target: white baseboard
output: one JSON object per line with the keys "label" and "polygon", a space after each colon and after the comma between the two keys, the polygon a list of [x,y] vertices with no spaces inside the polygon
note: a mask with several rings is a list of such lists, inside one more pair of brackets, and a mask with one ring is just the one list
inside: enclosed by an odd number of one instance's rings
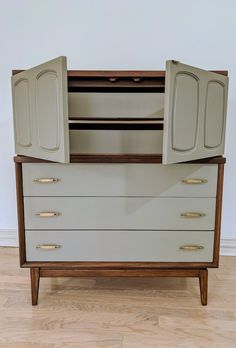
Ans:
{"label": "white baseboard", "polygon": [[220,250],[220,255],[229,256],[236,256],[236,239],[221,239]]}
{"label": "white baseboard", "polygon": [[[14,247],[18,246],[18,239],[17,230],[13,229],[10,229],[6,230],[0,229],[0,246],[10,246]],[[226,256],[236,256],[236,239],[222,239],[221,241],[220,254]]]}
{"label": "white baseboard", "polygon": [[18,239],[17,230],[15,229],[0,229],[0,246],[10,246],[14,247],[18,246]]}

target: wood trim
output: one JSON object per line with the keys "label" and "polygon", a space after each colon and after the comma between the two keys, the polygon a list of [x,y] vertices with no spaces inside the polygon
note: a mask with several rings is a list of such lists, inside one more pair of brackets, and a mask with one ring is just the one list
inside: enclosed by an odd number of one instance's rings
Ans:
{"label": "wood trim", "polygon": [[[162,155],[142,154],[95,154],[97,155],[89,154],[70,154],[70,163],[162,163]],[[25,156],[18,155],[13,158],[16,163],[53,163],[53,162],[36,158],[29,157]],[[221,156],[216,157],[206,158],[203,159],[186,162],[183,163],[193,163],[222,164],[226,162],[226,158]]]}
{"label": "wood trim", "polygon": [[[75,78],[80,77],[134,77],[165,77],[165,70],[151,70],[153,71],[147,70],[94,70],[68,70],[67,72],[67,76]],[[228,71],[226,70],[209,70],[209,71],[223,75],[228,76]],[[12,71],[12,75],[15,75],[21,72],[25,71],[25,69],[13,69]]]}
{"label": "wood trim", "polygon": [[25,241],[25,230],[24,213],[24,209],[23,190],[22,169],[22,164],[19,162],[15,162],[16,185],[17,205],[18,225],[18,230],[19,246],[19,250],[20,266],[24,266],[22,265],[26,262]]}
{"label": "wood trim", "polygon": [[217,189],[216,202],[215,229],[214,248],[213,257],[213,261],[217,266],[218,268],[219,262],[219,255],[220,245],[221,225],[222,208],[223,188],[224,168],[224,164],[218,164],[218,170]]}
{"label": "wood trim", "polygon": [[69,269],[73,270],[78,269],[78,270],[89,269],[104,269],[102,270],[118,269],[122,270],[129,269],[161,269],[165,270],[169,268],[174,269],[191,269],[208,268],[206,267],[212,268],[218,266],[212,262],[52,262],[32,261],[30,262],[25,262],[21,267],[28,268],[38,267],[42,269]]}
{"label": "wood trim", "polygon": [[198,277],[200,272],[199,269],[167,269],[163,270],[159,269],[146,269],[140,270],[136,269],[114,269],[108,270],[100,269],[76,269],[72,270],[60,269],[57,270],[53,269],[40,269],[40,277]]}
{"label": "wood trim", "polygon": [[206,269],[204,269],[199,271],[199,282],[200,290],[201,304],[203,305],[207,305],[208,286],[208,270]]}
{"label": "wood trim", "polygon": [[31,293],[32,305],[37,305],[38,303],[39,284],[40,280],[40,269],[38,268],[32,268],[30,269],[31,287]]}

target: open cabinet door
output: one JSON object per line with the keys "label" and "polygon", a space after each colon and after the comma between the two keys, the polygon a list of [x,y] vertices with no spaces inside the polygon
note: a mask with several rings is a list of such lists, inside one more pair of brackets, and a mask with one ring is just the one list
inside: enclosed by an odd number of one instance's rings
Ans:
{"label": "open cabinet door", "polygon": [[15,150],[16,154],[22,155],[64,163],[69,162],[69,133],[68,110],[67,70],[66,57],[59,57],[50,61],[12,76],[13,111],[14,115]]}
{"label": "open cabinet door", "polygon": [[166,66],[164,118],[163,153],[163,164],[183,162],[198,159],[221,155],[224,153],[226,117],[228,86],[228,77],[223,75],[207,71],[180,63],[175,61],[167,61]]}

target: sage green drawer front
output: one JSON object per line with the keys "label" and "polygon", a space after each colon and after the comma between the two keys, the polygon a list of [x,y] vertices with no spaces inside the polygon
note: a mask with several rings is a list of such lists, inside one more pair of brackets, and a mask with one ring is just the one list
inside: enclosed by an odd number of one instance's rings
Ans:
{"label": "sage green drawer front", "polygon": [[191,164],[170,165],[166,166],[159,164],[55,164],[27,163],[23,165],[23,184],[24,196],[124,196],[183,197],[216,197],[217,177],[217,165]]}
{"label": "sage green drawer front", "polygon": [[128,261],[179,262],[211,262],[213,258],[213,253],[214,231],[73,231],[66,230],[62,231],[26,231],[26,261],[119,261],[123,262]]}
{"label": "sage green drawer front", "polygon": [[25,229],[133,229],[140,230],[144,229],[189,230],[213,230],[215,218],[215,198],[178,198],[126,197],[25,197]]}

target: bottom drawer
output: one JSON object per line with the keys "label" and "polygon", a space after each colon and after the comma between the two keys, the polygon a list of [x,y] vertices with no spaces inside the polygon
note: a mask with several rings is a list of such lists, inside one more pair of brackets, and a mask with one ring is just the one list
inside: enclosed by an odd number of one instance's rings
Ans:
{"label": "bottom drawer", "polygon": [[213,258],[213,253],[214,231],[113,231],[96,231],[92,230],[80,231],[76,230],[50,231],[36,231],[26,230],[26,261],[90,261],[145,262],[212,262]]}

